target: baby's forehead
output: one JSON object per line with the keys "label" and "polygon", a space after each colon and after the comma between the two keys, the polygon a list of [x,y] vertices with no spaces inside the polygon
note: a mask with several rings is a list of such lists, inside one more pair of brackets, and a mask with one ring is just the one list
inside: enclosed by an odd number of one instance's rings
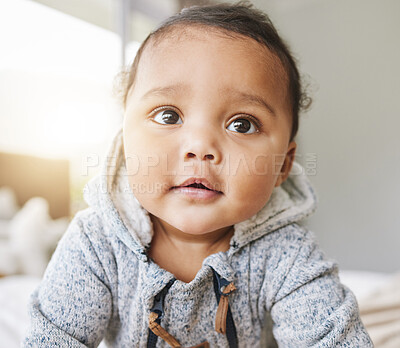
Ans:
{"label": "baby's forehead", "polygon": [[[173,53],[177,46],[182,45],[193,46],[203,42],[209,49],[213,49],[218,43],[225,42],[228,47],[234,47],[239,54],[249,56],[253,61],[258,60],[263,62],[262,67],[268,75],[272,75],[274,80],[282,82],[282,86],[288,86],[288,74],[278,55],[273,52],[265,45],[248,36],[216,27],[199,24],[176,24],[167,28],[150,38],[144,49],[142,56],[138,65],[138,74],[140,71],[140,65],[160,64],[156,56],[161,52],[169,52]],[[213,52],[216,57],[222,52],[216,48]],[[246,69],[245,65],[242,69]]]}

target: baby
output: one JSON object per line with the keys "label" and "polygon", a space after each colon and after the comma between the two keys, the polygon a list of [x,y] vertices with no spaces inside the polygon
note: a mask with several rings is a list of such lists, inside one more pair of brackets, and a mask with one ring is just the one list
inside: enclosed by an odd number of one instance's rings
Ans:
{"label": "baby", "polygon": [[271,347],[373,347],[360,319],[356,299],[350,291],[340,284],[335,263],[324,258],[311,233],[296,223],[315,209],[314,193],[300,166],[294,163],[299,112],[305,100],[295,62],[267,16],[244,3],[189,8],[168,19],[144,41],[131,67],[124,97],[125,109],[123,129],[115,138],[102,173],[88,184],[84,191],[89,208],[76,215],[53,256],[40,287],[33,294],[31,304],[31,328],[24,343],[28,347],[96,347],[103,339],[109,347]]}

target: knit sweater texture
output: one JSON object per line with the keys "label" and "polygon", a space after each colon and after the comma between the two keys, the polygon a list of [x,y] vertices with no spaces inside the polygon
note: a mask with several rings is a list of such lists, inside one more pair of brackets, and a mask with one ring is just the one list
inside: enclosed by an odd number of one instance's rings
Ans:
{"label": "knit sweater texture", "polygon": [[[360,320],[356,299],[351,291],[340,283],[336,263],[326,258],[318,246],[312,233],[297,223],[314,211],[316,202],[314,192],[300,165],[295,163],[290,176],[280,187],[275,188],[270,199],[263,209],[249,219],[235,225],[229,250],[208,256],[194,279],[189,284],[176,279],[166,295],[161,325],[185,347],[195,346],[206,341],[213,347],[229,347],[226,335],[216,332],[214,326],[218,306],[213,287],[213,269],[222,277],[234,284],[237,290],[229,296],[229,303],[236,328],[239,347],[356,347],[367,348],[373,346]],[[113,142],[102,172],[88,183],[83,193],[89,207],[75,216],[53,255],[40,285],[32,295],[30,304],[31,326],[23,343],[23,347],[97,347],[102,340],[110,347],[146,347],[149,333],[148,328],[149,315],[155,297],[174,276],[154,263],[147,255],[153,234],[152,224],[148,214],[135,198],[129,186],[124,159],[122,133],[118,132]],[[168,347],[167,343],[159,337],[156,347]]]}

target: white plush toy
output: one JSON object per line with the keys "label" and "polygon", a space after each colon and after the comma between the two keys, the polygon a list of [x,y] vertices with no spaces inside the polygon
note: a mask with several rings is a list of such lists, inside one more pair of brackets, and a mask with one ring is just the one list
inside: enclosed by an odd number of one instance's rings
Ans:
{"label": "white plush toy", "polygon": [[19,208],[18,206],[16,197],[14,192],[11,188],[7,187],[0,187],[0,220],[10,220],[17,212]]}
{"label": "white plush toy", "polygon": [[[15,274],[26,274],[38,276],[42,276],[51,255],[59,239],[66,229],[68,225],[68,218],[64,218],[52,220],[48,212],[48,204],[46,200],[39,197],[35,197],[26,202],[24,206],[19,210],[8,220],[1,220],[0,228],[1,232],[0,239],[0,274],[6,275]],[[13,210],[6,204],[12,204],[13,199],[10,195],[10,191],[6,192],[9,198],[2,200],[1,196],[4,192],[4,189],[0,189],[0,211],[4,211],[9,213]]]}

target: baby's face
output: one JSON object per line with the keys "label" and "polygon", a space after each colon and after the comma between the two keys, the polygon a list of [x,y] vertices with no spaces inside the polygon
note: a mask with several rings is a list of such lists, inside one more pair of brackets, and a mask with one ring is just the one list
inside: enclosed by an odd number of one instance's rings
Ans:
{"label": "baby's face", "polygon": [[155,217],[184,232],[198,235],[214,231],[248,219],[260,210],[267,202],[274,187],[280,184],[290,168],[296,145],[290,141],[291,118],[287,92],[287,77],[278,59],[259,43],[247,38],[235,39],[199,28],[191,28],[184,34],[163,39],[155,45],[150,44],[145,50],[140,61],[134,86],[128,97],[124,122],[124,145],[129,182],[135,195],[144,208]]}

